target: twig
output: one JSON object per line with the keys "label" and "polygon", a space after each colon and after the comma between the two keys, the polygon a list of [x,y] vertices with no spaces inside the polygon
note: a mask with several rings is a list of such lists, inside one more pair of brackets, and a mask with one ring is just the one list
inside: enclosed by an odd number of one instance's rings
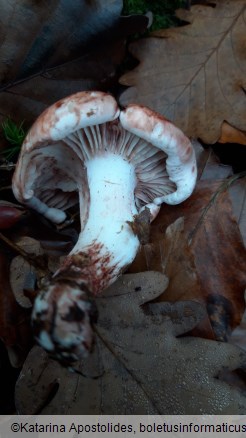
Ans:
{"label": "twig", "polygon": [[1,164],[0,166],[0,170],[5,170],[9,171],[13,170],[16,166],[16,164],[12,163],[9,163],[5,164]]}
{"label": "twig", "polygon": [[10,185],[8,186],[6,186],[0,187],[0,191],[3,191],[12,189],[12,186]]}
{"label": "twig", "polygon": [[194,238],[205,217],[209,210],[216,201],[220,194],[224,192],[226,190],[236,181],[246,176],[246,171],[244,171],[239,173],[232,176],[224,181],[223,182],[218,189],[212,196],[205,208],[204,208],[202,213],[198,220],[198,221],[194,228],[190,234],[188,242],[188,245],[191,245]]}

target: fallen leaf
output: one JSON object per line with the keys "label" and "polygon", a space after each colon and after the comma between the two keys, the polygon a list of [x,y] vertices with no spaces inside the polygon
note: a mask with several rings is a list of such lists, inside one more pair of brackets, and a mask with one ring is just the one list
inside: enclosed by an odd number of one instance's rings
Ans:
{"label": "fallen leaf", "polygon": [[221,136],[221,128],[224,120],[236,129],[246,131],[245,114],[245,90],[246,86],[245,77],[246,67],[245,44],[245,16],[246,8],[244,0],[216,0],[206,5],[195,5],[191,7],[190,11],[178,10],[176,16],[189,22],[186,26],[162,30],[153,33],[151,37],[139,40],[130,45],[130,53],[139,60],[140,64],[133,70],[123,75],[120,79],[120,83],[132,87],[123,92],[120,99],[122,106],[134,102],[148,106],[170,119],[190,137],[199,138],[209,144],[215,143]]}
{"label": "fallen leaf", "polygon": [[[242,237],[244,241],[246,247],[246,178],[243,178],[239,180],[238,179],[237,183],[230,187],[229,192],[232,202],[236,218],[238,222]],[[241,321],[239,326],[235,328],[228,340],[232,343],[236,345],[245,350],[246,350],[246,312],[245,310]]]}
{"label": "fallen leaf", "polygon": [[9,278],[10,261],[7,255],[1,251],[0,254],[0,338],[7,350],[12,367],[20,367],[22,364],[32,344],[32,337],[30,329],[30,309],[24,308],[19,305],[16,300],[10,285]]}
{"label": "fallen leaf", "polygon": [[45,109],[48,105],[65,96],[82,90],[95,89],[106,89],[114,80],[118,66],[122,62],[125,52],[125,39],[131,33],[144,31],[148,23],[148,18],[144,16],[120,17],[123,4],[122,0],[83,2],[76,0],[69,3],[59,0],[53,0],[48,3],[43,2],[12,0],[8,2],[1,1],[0,62],[0,94],[1,116],[10,117],[17,122],[23,121],[30,122]]}
{"label": "fallen leaf", "polygon": [[[1,83],[7,83],[13,81],[18,77],[23,77],[30,73],[34,74],[39,70],[41,66],[47,65],[53,67],[63,61],[73,58],[74,53],[78,53],[82,46],[87,44],[91,37],[95,35],[95,32],[100,32],[112,25],[119,16],[122,6],[121,1],[115,0],[110,3],[110,8],[107,2],[98,1],[93,3],[82,3],[76,0],[71,5],[60,1],[50,1],[49,4],[37,3],[31,0],[27,0],[25,4],[17,0],[11,0],[10,2],[1,4],[1,28],[2,34],[6,37],[2,39],[1,48],[1,59],[5,59],[5,63],[2,67],[1,72]],[[66,26],[64,26],[64,20],[66,20]],[[22,38],[18,38],[21,32]],[[63,29],[62,36],[60,30]],[[28,18],[28,27],[26,24]]]}
{"label": "fallen leaf", "polygon": [[[156,269],[166,275],[169,280],[169,283],[164,293],[159,297],[158,301],[162,300],[166,302],[175,302],[191,300],[202,304],[206,308],[206,296],[204,293],[204,288],[201,283],[195,263],[195,259],[191,247],[189,246],[184,224],[184,218],[179,218],[172,224],[167,227],[164,238],[157,241],[153,244],[147,245],[143,248],[147,266],[147,269]],[[218,339],[215,333],[211,325],[210,316],[207,312],[200,321],[192,334],[206,338]],[[158,251],[161,264],[158,269],[156,262]],[[157,250],[155,258],[152,253],[154,247],[155,254]]]}
{"label": "fallen leaf", "polygon": [[[246,178],[237,178],[230,166],[221,164],[211,149],[204,149],[197,141],[193,141],[193,146],[196,151],[199,179],[196,190],[189,200],[177,206],[163,205],[158,216],[150,226],[150,243],[142,247],[133,263],[129,268],[129,272],[140,272],[146,270],[158,270],[169,277],[169,285],[161,299],[170,301],[189,300],[197,301],[207,306],[207,316],[192,330],[192,335],[213,339],[222,340],[228,339],[232,330],[239,324],[245,308],[244,291],[246,286],[245,267],[245,250],[242,239],[246,242]],[[223,185],[228,184],[228,192],[225,191],[219,195],[218,190]],[[188,246],[189,239],[196,228],[196,239]],[[180,217],[184,217],[184,231],[180,222]],[[207,214],[202,217],[207,208]]]}
{"label": "fallen leaf", "polygon": [[[30,300],[26,295],[26,291],[31,290],[35,290],[36,282],[38,278],[39,274],[37,270],[25,259],[20,255],[18,255],[12,259],[10,266],[10,284],[14,295],[17,302],[21,307],[28,308],[32,307],[32,304]],[[24,237],[15,243],[19,246],[18,247],[25,251],[27,255],[40,256],[44,253],[43,252],[38,241],[28,237]]]}
{"label": "fallen leaf", "polygon": [[104,296],[96,300],[99,311],[99,320],[95,328],[97,335],[96,349],[90,357],[78,366],[84,376],[72,374],[49,359],[45,352],[36,346],[30,353],[16,385],[16,407],[19,414],[79,414],[132,414],[239,414],[245,412],[246,396],[237,389],[218,379],[220,369],[246,368],[246,354],[233,345],[195,338],[176,338],[194,327],[203,315],[205,310],[197,303],[183,302],[173,304],[167,303],[148,305],[149,310],[153,309],[152,315],[142,311],[145,301],[153,300],[166,286],[166,278],[158,273],[148,272],[140,274],[125,275],[107,290]]}
{"label": "fallen leaf", "polygon": [[241,179],[240,179],[234,184],[229,188],[229,192],[231,201],[233,206],[233,211],[240,229],[241,234],[245,245],[246,247],[246,177],[245,177]]}
{"label": "fallen leaf", "polygon": [[211,148],[208,148],[207,151],[206,160],[203,167],[202,171],[199,176],[199,180],[203,181],[206,180],[211,182],[212,183],[217,180],[222,180],[227,178],[233,175],[233,170],[231,166],[222,164],[221,162],[214,152]]}
{"label": "fallen leaf", "polygon": [[219,143],[235,143],[239,144],[246,145],[246,131],[242,131],[235,128],[226,122],[222,123],[221,131],[221,135],[219,139],[218,140]]}
{"label": "fallen leaf", "polygon": [[[246,285],[245,263],[246,251],[236,222],[234,218],[228,193],[225,191],[216,196],[223,182],[199,181],[194,194],[185,202],[176,206],[163,205],[157,217],[150,227],[150,244],[143,246],[130,268],[129,272],[138,272],[144,270],[157,270],[164,273],[169,279],[169,284],[167,290],[163,295],[162,299],[175,302],[181,300],[193,300],[206,304],[209,318],[205,318],[198,326],[194,333],[199,336],[220,340],[226,340],[231,331],[240,323],[245,307],[244,292]],[[179,218],[184,217],[184,223]]]}

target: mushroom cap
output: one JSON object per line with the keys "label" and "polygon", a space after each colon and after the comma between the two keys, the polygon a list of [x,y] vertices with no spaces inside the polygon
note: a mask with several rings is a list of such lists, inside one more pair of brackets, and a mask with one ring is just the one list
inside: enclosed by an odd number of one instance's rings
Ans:
{"label": "mushroom cap", "polygon": [[110,95],[102,92],[88,91],[74,94],[59,101],[43,112],[35,122],[25,138],[13,178],[13,190],[16,198],[21,202],[36,210],[57,224],[63,221],[66,216],[65,211],[79,201],[81,210],[81,227],[85,223],[88,211],[89,194],[86,170],[86,163],[89,159],[97,154],[113,153],[122,155],[125,159],[134,164],[137,180],[135,191],[136,206],[139,210],[146,205],[157,206],[164,202],[171,204],[180,203],[190,196],[194,188],[196,180],[196,163],[194,151],[189,140],[177,127],[160,115],[148,108],[138,105],[129,105],[125,110],[120,111],[114,98]]}
{"label": "mushroom cap", "polygon": [[[152,145],[165,153],[167,157],[166,162],[166,171],[171,182],[175,183],[176,189],[169,194],[160,196],[153,199],[154,204],[159,205],[164,202],[168,204],[177,204],[182,202],[190,196],[195,186],[197,175],[197,170],[195,153],[192,145],[190,141],[181,130],[163,116],[148,108],[140,105],[130,104],[125,110],[120,113],[120,120],[121,124],[126,130],[147,141]],[[151,170],[151,175],[152,173],[154,178],[154,170]]]}

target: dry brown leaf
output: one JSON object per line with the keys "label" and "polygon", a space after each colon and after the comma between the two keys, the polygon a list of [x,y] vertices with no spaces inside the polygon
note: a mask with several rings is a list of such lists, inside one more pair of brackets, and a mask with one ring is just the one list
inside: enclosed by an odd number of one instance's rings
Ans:
{"label": "dry brown leaf", "polygon": [[[234,210],[236,218],[239,224],[240,230],[246,247],[246,178],[244,178],[239,180],[236,184],[231,187],[229,191],[231,197]],[[246,350],[246,311],[245,311],[242,318],[240,325],[233,331],[228,341],[237,345]]]}
{"label": "dry brown leaf", "polygon": [[221,127],[224,120],[237,129],[246,130],[245,110],[246,106],[245,83],[246,74],[245,19],[246,9],[245,0],[216,0],[213,4],[192,6],[190,12],[180,10],[176,12],[181,19],[189,20],[189,24],[181,27],[159,31],[154,34],[159,38],[152,37],[134,42],[130,47],[130,51],[140,62],[139,66],[124,75],[120,80],[120,84],[132,86],[121,95],[121,104],[125,105],[131,102],[137,102],[151,107],[173,121],[189,136],[202,139],[206,143],[214,143],[221,137]]}
{"label": "dry brown leaf", "polygon": [[[187,201],[174,207],[166,205],[162,207],[150,230],[150,245],[143,246],[140,252],[130,268],[130,272],[138,272],[144,270],[158,270],[169,277],[169,285],[163,299],[168,301],[193,300],[205,303],[210,320],[204,319],[196,329],[196,335],[221,340],[226,340],[231,331],[239,324],[245,308],[244,297],[244,292],[246,285],[245,265],[246,253],[238,227],[233,215],[228,193],[224,191],[212,200],[223,183],[204,180],[199,183],[194,193]],[[184,216],[184,231],[182,227],[182,221],[176,220]]]}
{"label": "dry brown leaf", "polygon": [[[212,323],[206,318],[198,325],[192,334],[221,340],[225,340],[232,329],[238,325],[243,314],[245,306],[243,295],[246,286],[245,267],[246,253],[241,237],[246,242],[246,178],[235,180],[233,184],[229,185],[229,193],[224,192],[212,202],[204,219],[200,222],[203,210],[208,206],[210,201],[227,178],[236,178],[230,166],[222,165],[211,149],[204,150],[197,141],[193,143],[197,157],[199,178],[203,181],[198,183],[196,191],[188,201],[176,207],[163,205],[157,219],[151,224],[151,244],[144,247],[130,268],[130,272],[136,272],[149,269],[164,272],[170,279],[169,285],[163,298],[172,301],[183,299],[189,299],[207,303],[209,313]],[[189,248],[187,238],[198,224],[197,239]],[[184,217],[185,233],[178,226],[178,222],[172,223],[182,216]],[[173,238],[169,240],[166,230],[170,225]],[[231,207],[230,198],[232,202],[233,210]],[[237,223],[241,232],[240,236]],[[168,256],[171,251],[172,257]]]}
{"label": "dry brown leaf", "polygon": [[[154,244],[143,247],[148,270],[152,270],[156,269],[166,275],[169,280],[168,287],[158,300],[173,302],[187,301],[188,300],[199,302],[206,307],[206,297],[204,294],[204,287],[200,284],[199,273],[196,268],[194,257],[192,250],[188,243],[187,235],[185,233],[184,218],[179,218],[172,224],[168,226],[165,232],[165,237]],[[203,318],[196,327],[193,334],[207,338],[217,339],[213,331],[208,313],[205,313]],[[161,261],[161,265],[158,270],[154,259],[152,255],[152,251],[148,251],[151,246],[155,248],[154,253],[158,251]]]}
{"label": "dry brown leaf", "polygon": [[229,192],[233,207],[234,214],[237,220],[240,230],[245,245],[246,247],[246,177],[243,178],[238,180],[235,184],[230,187]]}
{"label": "dry brown leaf", "polygon": [[[246,251],[236,222],[232,212],[232,208],[229,199],[228,192],[224,191],[215,198],[218,188],[222,184],[212,186],[212,184],[204,181],[200,183],[200,189],[195,192],[193,197],[187,202],[186,206],[188,214],[185,221],[185,228],[191,242],[191,248],[194,258],[197,274],[200,281],[203,296],[206,297],[208,312],[213,320],[211,313],[223,312],[218,321],[218,326],[214,320],[214,328],[217,338],[222,339],[226,338],[226,332],[228,332],[239,324],[245,307],[243,295],[246,284],[245,262],[246,258]],[[220,325],[224,318],[224,325]]]}
{"label": "dry brown leaf", "polygon": [[242,131],[235,128],[226,122],[222,123],[221,131],[221,135],[219,139],[218,138],[218,142],[223,143],[235,143],[239,144],[246,145],[246,131]]}
{"label": "dry brown leaf", "polygon": [[212,183],[213,181],[217,181],[225,179],[232,176],[233,174],[233,170],[231,166],[222,164],[219,159],[215,154],[212,149],[213,148],[209,148],[205,151],[207,152],[206,159],[204,162],[203,168],[199,178],[199,180],[203,181],[205,180]]}
{"label": "dry brown leaf", "polygon": [[[193,146],[195,147],[197,159],[199,180],[214,180],[225,179],[233,176],[233,168],[229,165],[222,164],[211,148],[205,150],[200,146],[198,142],[193,142]],[[228,188],[229,193],[232,206],[232,211],[237,221],[245,246],[246,246],[246,178],[241,172],[241,177],[237,179],[237,173],[235,176],[235,181]]]}
{"label": "dry brown leaf", "polygon": [[182,302],[174,304],[167,303],[148,305],[149,309],[154,308],[152,315],[147,315],[140,309],[144,302],[154,298],[165,286],[166,280],[159,274],[151,272],[141,274],[125,275],[107,290],[105,297],[98,298],[99,320],[96,329],[98,336],[94,354],[81,365],[81,370],[87,377],[77,376],[61,368],[38,347],[34,348],[29,355],[18,380],[16,388],[16,403],[18,414],[30,414],[40,412],[44,414],[182,414],[239,414],[245,412],[246,398],[238,390],[217,378],[222,368],[230,370],[246,367],[246,354],[236,347],[225,343],[192,338],[175,338],[194,327],[203,315],[203,310],[198,303]]}

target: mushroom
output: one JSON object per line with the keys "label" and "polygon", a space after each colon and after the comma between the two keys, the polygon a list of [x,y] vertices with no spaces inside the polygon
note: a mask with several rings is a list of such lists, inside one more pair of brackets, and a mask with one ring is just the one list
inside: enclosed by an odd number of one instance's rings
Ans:
{"label": "mushroom", "polygon": [[88,91],[78,93],[60,100],[40,115],[25,138],[13,178],[13,192],[20,202],[40,213],[57,225],[66,219],[65,210],[79,202],[80,210],[81,231],[76,245],[63,262],[48,284],[39,292],[34,304],[32,319],[35,338],[50,354],[62,361],[70,363],[86,355],[91,349],[93,338],[92,324],[96,317],[91,298],[106,289],[126,268],[134,259],[139,248],[141,238],[134,224],[139,215],[147,213],[150,221],[156,217],[162,203],[177,204],[190,197],[196,182],[196,163],[194,151],[188,138],[168,120],[148,108],[134,104],[121,111],[112,95],[101,92]]}

